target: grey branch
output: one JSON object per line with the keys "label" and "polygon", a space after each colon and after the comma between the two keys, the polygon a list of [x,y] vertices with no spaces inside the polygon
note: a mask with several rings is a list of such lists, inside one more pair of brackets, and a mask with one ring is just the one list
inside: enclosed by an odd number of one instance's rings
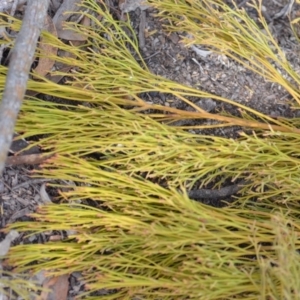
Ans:
{"label": "grey branch", "polygon": [[30,68],[33,60],[38,38],[39,36],[45,20],[49,3],[49,0],[28,0],[28,1],[21,29],[17,36],[10,60],[3,97],[0,106],[0,174],[2,174],[9,149],[13,137],[16,120],[25,94]]}

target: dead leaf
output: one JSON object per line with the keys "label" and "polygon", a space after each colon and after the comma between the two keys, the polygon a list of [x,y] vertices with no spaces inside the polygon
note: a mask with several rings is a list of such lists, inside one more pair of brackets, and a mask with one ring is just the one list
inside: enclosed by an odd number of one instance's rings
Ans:
{"label": "dead leaf", "polygon": [[45,203],[52,203],[51,199],[49,195],[46,190],[46,186],[45,183],[43,183],[40,188],[40,193],[41,201],[42,199],[43,203],[47,204]]}
{"label": "dead leaf", "polygon": [[40,296],[37,297],[36,300],[63,300],[67,299],[68,292],[69,288],[69,283],[68,278],[69,280],[69,275],[61,275],[61,276],[46,278],[46,279],[43,283],[43,288],[45,289]]}
{"label": "dead leaf", "polygon": [[91,22],[90,18],[86,16],[84,16],[80,23],[81,25],[82,23],[82,25],[87,27],[90,26]]}
{"label": "dead leaf", "polygon": [[[76,32],[70,29],[66,29],[64,25],[64,24],[70,17],[72,13],[77,11],[81,8],[77,5],[83,1],[81,0],[68,0],[70,1],[65,1],[63,2],[53,18],[53,22],[56,28],[58,37],[62,39],[68,40],[71,41],[84,41],[88,38],[84,35]],[[83,17],[80,24],[89,24],[90,21],[87,23],[87,18]]]}
{"label": "dead leaf", "polygon": [[0,257],[6,255],[10,248],[11,244],[11,242],[19,236],[19,233],[17,231],[13,230],[11,230],[6,236],[4,240],[0,242]]}
{"label": "dead leaf", "polygon": [[[73,67],[74,66],[66,65],[64,63],[58,62],[56,64],[56,70],[62,73],[68,73]],[[48,77],[47,75],[47,79],[51,80],[53,82],[57,83],[66,75],[52,75],[50,73]],[[61,51],[59,55],[61,57],[77,58],[76,57],[76,55],[72,54],[74,53],[63,51]],[[84,44],[84,42],[82,41],[73,41],[71,44],[75,47],[77,47]]]}
{"label": "dead leaf", "polygon": [[[65,63],[60,62],[56,62],[55,66],[57,71],[58,71],[61,73],[68,73],[73,67],[74,66],[63,64]],[[46,75],[46,79],[49,80],[50,80],[55,83],[57,83],[66,75],[60,75],[62,74],[56,75],[52,75],[54,74],[50,73]],[[75,56],[73,53],[65,51],[60,51],[59,56],[62,57],[76,58],[76,54]],[[30,90],[29,89],[26,91],[26,95],[29,96],[33,97],[40,93],[39,92]],[[74,46],[79,46],[85,43],[82,41],[73,41],[72,44]]]}
{"label": "dead leaf", "polygon": [[[56,55],[57,51],[57,47],[47,44],[44,43],[42,38],[39,44],[39,46],[40,50],[43,55],[44,56],[39,58],[38,66],[34,69],[34,73],[39,74],[37,75],[43,76],[50,72],[55,62],[54,60],[49,57],[52,55]],[[51,19],[48,15],[45,21],[44,27],[44,31],[45,30],[52,34],[52,35],[57,36],[56,28],[55,27]]]}
{"label": "dead leaf", "polygon": [[120,10],[124,13],[128,13],[129,12],[134,11],[138,8],[142,10],[148,9],[150,6],[151,5],[147,5],[147,1],[143,0],[120,0],[119,2],[119,6]]}

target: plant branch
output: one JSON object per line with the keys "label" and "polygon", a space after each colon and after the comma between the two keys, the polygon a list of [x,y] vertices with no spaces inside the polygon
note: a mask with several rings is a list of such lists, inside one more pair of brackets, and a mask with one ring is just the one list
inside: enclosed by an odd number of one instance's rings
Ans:
{"label": "plant branch", "polygon": [[21,29],[16,39],[15,45],[12,53],[8,71],[6,81],[3,97],[0,107],[0,174],[3,171],[8,151],[12,140],[16,121],[27,86],[28,76],[35,52],[37,41],[44,23],[49,3],[49,0],[30,0],[27,5]]}

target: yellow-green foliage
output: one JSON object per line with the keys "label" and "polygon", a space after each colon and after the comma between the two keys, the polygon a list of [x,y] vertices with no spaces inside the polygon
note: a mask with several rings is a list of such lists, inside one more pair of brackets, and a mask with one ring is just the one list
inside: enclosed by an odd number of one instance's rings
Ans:
{"label": "yellow-green foliage", "polygon": [[[300,294],[299,231],[299,120],[275,119],[233,102],[151,74],[144,63],[138,64],[128,49],[128,44],[139,55],[136,37],[130,39],[123,31],[124,26],[131,30],[129,24],[114,21],[107,11],[99,8],[94,0],[86,0],[84,5],[90,8],[88,15],[95,24],[88,28],[77,25],[77,30],[89,37],[86,45],[79,48],[65,45],[54,37],[46,35],[49,43],[76,55],[78,59],[54,58],[76,67],[69,84],[60,86],[46,80],[28,82],[30,89],[65,99],[75,100],[74,105],[61,105],[32,98],[25,100],[17,128],[26,137],[38,134],[45,134],[39,143],[45,149],[56,154],[37,175],[76,182],[77,186],[61,194],[64,204],[42,206],[34,215],[37,221],[12,224],[10,228],[33,233],[55,230],[67,230],[74,235],[62,242],[50,242],[44,245],[19,245],[11,250],[9,258],[19,271],[32,270],[46,270],[56,275],[82,270],[86,281],[87,293],[101,289],[117,289],[116,294],[106,295],[104,299],[298,299]],[[188,1],[158,0],[152,2],[169,22],[168,31],[176,30],[178,23],[181,29],[192,34],[194,39],[185,42],[206,45],[231,57],[273,82],[280,84],[294,97],[296,104],[299,100],[299,76],[293,71],[265,25],[263,31],[241,10],[228,8],[222,1]],[[218,180],[217,186],[227,179],[246,178],[251,180],[243,189],[243,195],[234,205],[220,210],[189,200],[185,192],[197,180],[201,179],[203,184]],[[169,126],[168,121],[187,118],[214,119],[221,122],[216,126],[238,125],[255,130],[252,134],[242,134],[239,140],[194,135],[181,128]],[[241,109],[241,118],[226,114],[212,115],[189,103],[187,96],[206,97],[236,105]],[[138,93],[156,91],[173,94],[195,108],[196,112],[183,111],[143,102]],[[104,209],[83,206],[75,201],[86,199],[102,201]],[[290,82],[274,68],[272,62],[280,66],[289,74]],[[148,179],[165,180],[168,184],[168,190]],[[99,160],[88,159],[86,154],[100,153],[103,157]],[[154,109],[160,113],[144,114],[148,109]],[[100,22],[94,15],[104,16]]]}

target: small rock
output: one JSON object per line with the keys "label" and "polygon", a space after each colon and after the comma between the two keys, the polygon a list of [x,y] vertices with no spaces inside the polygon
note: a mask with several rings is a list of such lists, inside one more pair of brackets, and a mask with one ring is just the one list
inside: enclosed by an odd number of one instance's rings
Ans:
{"label": "small rock", "polygon": [[216,102],[209,98],[205,98],[200,100],[195,104],[207,112],[210,112],[215,109],[216,105],[217,105]]}

